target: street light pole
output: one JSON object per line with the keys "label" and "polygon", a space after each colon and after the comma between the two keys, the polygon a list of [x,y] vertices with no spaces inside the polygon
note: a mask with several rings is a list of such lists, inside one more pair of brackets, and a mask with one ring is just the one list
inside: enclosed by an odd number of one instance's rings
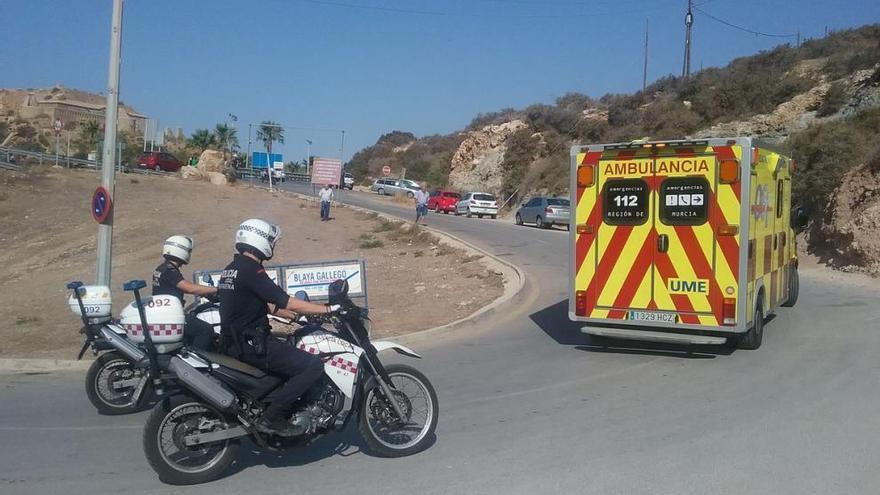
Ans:
{"label": "street light pole", "polygon": [[[108,88],[106,100],[104,137],[102,163],[102,185],[112,200],[114,197],[115,171],[115,159],[117,132],[118,91],[119,81],[123,0],[113,0],[108,77]],[[113,211],[105,221],[99,225],[97,245],[97,267],[96,284],[110,286],[111,273]]]}
{"label": "street light pole", "polygon": [[310,175],[310,159],[311,155],[310,148],[312,144],[312,142],[310,139],[306,139],[307,147],[306,168],[306,175]]}

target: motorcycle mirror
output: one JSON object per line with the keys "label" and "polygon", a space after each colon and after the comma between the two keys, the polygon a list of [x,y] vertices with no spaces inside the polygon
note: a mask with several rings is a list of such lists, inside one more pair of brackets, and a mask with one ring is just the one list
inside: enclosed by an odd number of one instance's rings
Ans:
{"label": "motorcycle mirror", "polygon": [[331,283],[328,288],[329,300],[331,304],[336,304],[345,299],[347,296],[349,289],[349,283],[345,280],[340,279]]}
{"label": "motorcycle mirror", "polygon": [[310,299],[307,292],[302,290],[301,290],[294,292],[294,298],[304,301],[308,302],[311,300]]}
{"label": "motorcycle mirror", "polygon": [[799,233],[804,230],[807,226],[809,222],[809,217],[807,213],[806,208],[802,207],[798,207],[793,210],[791,217],[791,224],[792,229]]}

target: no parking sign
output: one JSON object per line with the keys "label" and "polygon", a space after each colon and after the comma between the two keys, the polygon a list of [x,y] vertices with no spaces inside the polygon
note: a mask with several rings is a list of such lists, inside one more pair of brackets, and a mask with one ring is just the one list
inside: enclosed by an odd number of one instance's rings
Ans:
{"label": "no parking sign", "polygon": [[95,191],[92,198],[91,205],[92,208],[91,213],[96,222],[103,224],[109,217],[112,207],[112,200],[108,191],[103,187],[98,187]]}

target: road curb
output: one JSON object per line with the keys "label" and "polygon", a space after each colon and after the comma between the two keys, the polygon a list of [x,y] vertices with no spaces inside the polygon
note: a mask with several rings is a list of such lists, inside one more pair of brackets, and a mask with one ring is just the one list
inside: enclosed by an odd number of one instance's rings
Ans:
{"label": "road curb", "polygon": [[[480,321],[496,312],[498,308],[511,300],[522,292],[526,282],[526,276],[520,268],[509,262],[479,247],[452,234],[429,227],[420,227],[438,237],[440,241],[452,247],[478,254],[484,257],[483,261],[487,268],[501,274],[504,280],[504,290],[503,294],[490,303],[478,309],[469,315],[449,323],[439,326],[392,337],[396,341],[405,343],[443,332],[451,331],[460,327]],[[338,203],[343,207],[364,213],[373,214],[390,221],[401,222],[407,222],[396,216],[361,207],[343,203]],[[309,199],[309,197],[298,193],[293,193],[303,199]]]}

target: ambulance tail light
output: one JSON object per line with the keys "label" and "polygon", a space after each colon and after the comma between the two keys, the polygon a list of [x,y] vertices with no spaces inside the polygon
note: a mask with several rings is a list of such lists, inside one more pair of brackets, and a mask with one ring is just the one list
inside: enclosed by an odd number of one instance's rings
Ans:
{"label": "ambulance tail light", "polygon": [[577,226],[577,233],[580,234],[592,234],[594,233],[594,229],[593,225],[589,224],[581,224]]}
{"label": "ambulance tail light", "polygon": [[736,326],[736,298],[724,298],[722,306],[722,324],[725,326]]}
{"label": "ambulance tail light", "polygon": [[736,236],[739,231],[738,225],[732,225],[726,224],[718,226],[717,231],[717,236]]}
{"label": "ambulance tail light", "polygon": [[720,166],[719,182],[726,184],[731,184],[739,181],[740,175],[740,165],[738,160],[722,160]]}
{"label": "ambulance tail light", "polygon": [[586,165],[578,168],[577,173],[577,183],[578,187],[590,187],[594,185],[595,179],[595,170],[594,166],[590,165]]}
{"label": "ambulance tail light", "polygon": [[576,291],[575,304],[575,312],[577,316],[586,316],[587,300],[587,291]]}

